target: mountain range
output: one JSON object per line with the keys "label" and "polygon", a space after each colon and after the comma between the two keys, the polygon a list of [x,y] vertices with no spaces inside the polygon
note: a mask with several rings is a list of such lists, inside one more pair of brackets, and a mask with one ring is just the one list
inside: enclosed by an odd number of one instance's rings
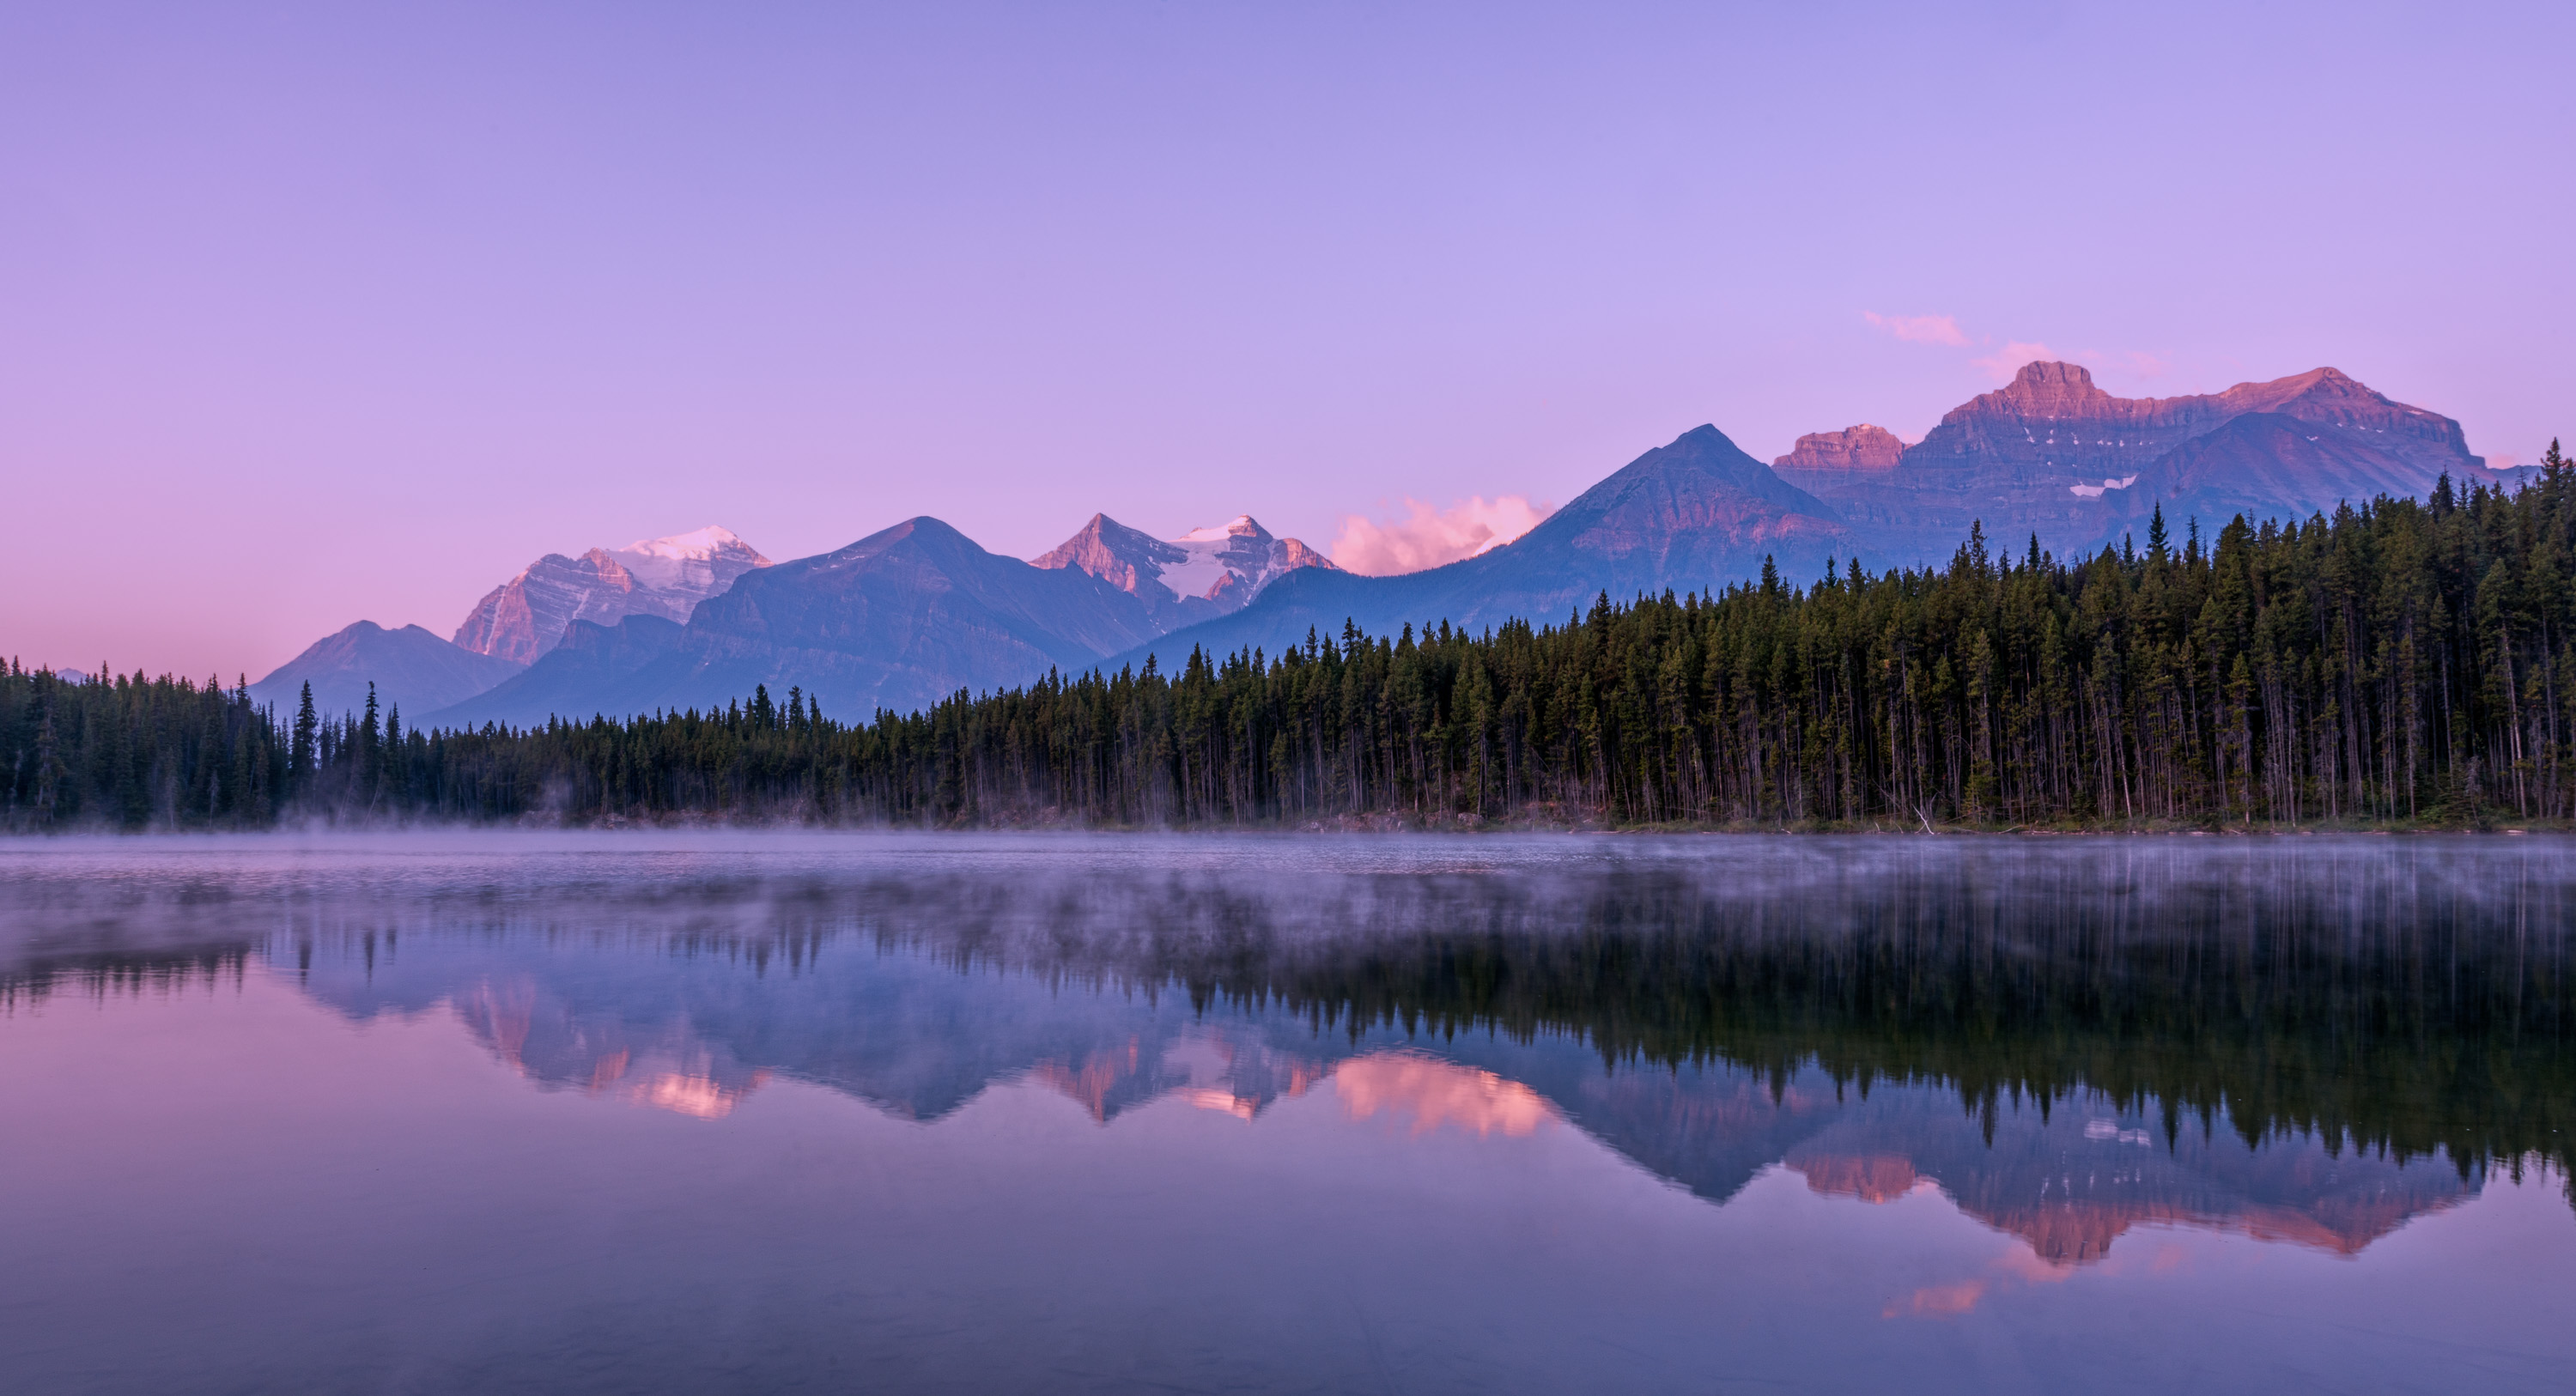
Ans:
{"label": "mountain range", "polygon": [[415,723],[460,727],[724,706],[764,684],[777,696],[795,687],[840,719],[919,709],[956,693],[1022,685],[1048,674],[1283,648],[1356,625],[1372,635],[1445,622],[1477,632],[1514,620],[1553,624],[1605,594],[1710,591],[1766,574],[1801,585],[1841,559],[1876,569],[1943,564],[1978,523],[1999,548],[2030,538],[2061,556],[2085,555],[2142,531],[2159,506],[2177,537],[2195,522],[2212,533],[2229,518],[2298,519],[2383,495],[2423,497],[2446,475],[2459,486],[2511,487],[2537,472],[2488,469],[2451,418],[2391,400],[2332,367],[2201,396],[2127,399],[2103,391],[2079,364],[2032,362],[2007,385],[1952,410],[1916,444],[1873,424],[1808,435],[1767,465],[1706,424],[1637,457],[1516,540],[1443,567],[1397,576],[1353,575],[1299,540],[1273,537],[1249,516],[1166,540],[1097,515],[1059,547],[1028,561],[992,554],[936,518],[912,518],[832,552],[776,564],[723,528],[540,559],[481,599],[448,642],[414,626],[390,632],[363,622],[318,643],[252,689],[283,708],[311,680],[318,707],[354,710],[370,680]]}

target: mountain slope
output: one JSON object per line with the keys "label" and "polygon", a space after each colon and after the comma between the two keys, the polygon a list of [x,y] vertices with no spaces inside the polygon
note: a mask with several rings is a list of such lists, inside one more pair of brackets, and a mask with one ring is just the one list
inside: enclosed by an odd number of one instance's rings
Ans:
{"label": "mountain slope", "polygon": [[399,705],[412,717],[462,701],[511,677],[527,666],[514,661],[470,652],[414,624],[390,631],[370,621],[360,621],[318,641],[250,688],[254,700],[273,706],[282,717],[292,718],[305,683],[312,683],[317,711],[327,713],[362,711],[370,680],[375,684],[380,706]]}
{"label": "mountain slope", "polygon": [[441,726],[532,725],[554,712],[573,717],[683,708],[720,709],[765,684],[777,698],[800,687],[833,716],[860,720],[880,707],[904,711],[922,708],[963,688],[981,691],[1033,681],[1051,668],[1072,669],[1147,639],[1155,630],[1145,602],[1077,568],[1045,569],[987,552],[940,521],[924,517],[907,521],[837,551],[745,573],[725,592],[700,604],[684,626],[653,616],[629,617],[613,625],[574,623],[564,643],[518,677],[476,698],[427,716]]}
{"label": "mountain slope", "polygon": [[[2385,449],[2383,436],[2340,430],[2274,412],[2258,412],[2236,417],[2214,431],[2181,444],[2138,473],[2133,483],[2116,496],[2117,514],[2099,541],[2112,541],[2118,531],[2141,532],[2159,504],[2176,538],[2194,517],[2211,536],[2240,512],[2256,520],[2332,513],[2339,502],[2359,505],[2377,496],[2424,497],[2433,491],[2443,470]],[[2455,488],[2465,489],[2470,480],[2455,478]]]}
{"label": "mountain slope", "polygon": [[1621,468],[1517,540],[1476,557],[1419,573],[1381,578],[1309,571],[1282,577],[1240,613],[1176,631],[1110,660],[1109,667],[1141,663],[1150,654],[1167,668],[1184,660],[1195,646],[1220,655],[1258,647],[1274,654],[1313,631],[1337,637],[1347,618],[1373,634],[1394,633],[1402,625],[1440,622],[1482,631],[1513,618],[1550,623],[1586,606],[1602,591],[1620,599],[1639,593],[1707,591],[1758,576],[1767,557],[1792,579],[1810,580],[1830,554],[1850,555],[1849,535],[1833,509],[1746,454],[1713,426],[1703,425]]}

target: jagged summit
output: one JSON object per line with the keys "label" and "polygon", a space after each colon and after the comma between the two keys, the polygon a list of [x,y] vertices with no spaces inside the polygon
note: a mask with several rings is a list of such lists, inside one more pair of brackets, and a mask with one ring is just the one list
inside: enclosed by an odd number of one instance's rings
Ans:
{"label": "jagged summit", "polygon": [[1277,539],[1246,513],[1223,524],[1196,529],[1172,540],[1158,539],[1097,513],[1075,536],[1031,563],[1044,569],[1077,568],[1158,606],[1208,602],[1216,614],[1242,606],[1280,575],[1305,566],[1338,570],[1330,560],[1297,539]]}
{"label": "jagged summit", "polygon": [[2272,412],[2381,438],[2400,453],[2440,458],[2436,466],[2483,467],[2483,460],[2469,453],[2457,422],[2435,413],[2398,403],[2330,366],[2266,382],[2242,382],[2219,393],[2159,398],[2121,398],[2100,389],[2082,365],[2045,361],[2024,364],[2010,384],[1953,409],[1919,444],[1903,452],[1906,467],[2027,462],[2068,466],[2088,475],[2113,466],[2138,466],[2247,412]]}
{"label": "jagged summit", "polygon": [[1905,443],[1891,431],[1865,422],[1836,432],[1812,433],[1799,438],[1790,452],[1773,462],[1776,469],[1798,470],[1881,471],[1895,469],[1905,449]]}

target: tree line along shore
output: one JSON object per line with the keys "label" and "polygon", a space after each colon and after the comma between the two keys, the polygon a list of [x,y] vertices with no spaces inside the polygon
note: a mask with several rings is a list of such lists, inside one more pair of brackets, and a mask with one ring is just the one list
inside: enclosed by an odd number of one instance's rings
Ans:
{"label": "tree line along shore", "polygon": [[850,724],[824,716],[809,694],[759,691],[716,710],[452,732],[405,726],[398,711],[283,715],[253,703],[245,684],[108,674],[76,682],[11,661],[0,685],[0,830],[243,829],[328,822],[797,822],[862,826],[1297,827],[2199,828],[2560,826],[2576,814],[2576,483],[2554,442],[2538,481],[2512,494],[2442,485],[2426,500],[2381,498],[2301,523],[2151,524],[2146,538],[2071,560],[1970,535],[1944,568],[1872,572],[1855,560],[1803,587],[1775,574],[1708,595],[1597,599],[1586,614],[1470,635],[1443,622],[1384,635],[1313,635],[1277,654],[1194,655],[1179,671],[1086,672]]}

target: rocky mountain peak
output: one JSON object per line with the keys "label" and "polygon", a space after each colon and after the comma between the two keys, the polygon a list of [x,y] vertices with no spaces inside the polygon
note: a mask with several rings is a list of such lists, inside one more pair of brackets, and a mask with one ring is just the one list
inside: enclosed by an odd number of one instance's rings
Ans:
{"label": "rocky mountain peak", "polygon": [[1641,456],[1568,504],[1512,546],[1536,550],[1564,540],[1613,554],[1663,548],[1672,537],[1701,535],[1703,541],[1739,548],[1800,535],[1823,536],[1840,532],[1834,509],[1749,456],[1712,425],[1703,425]]}
{"label": "rocky mountain peak", "polygon": [[2021,416],[2051,419],[2100,415],[2109,404],[2122,402],[2097,386],[2084,366],[2058,361],[2036,361],[2023,365],[2009,386],[1977,398],[1971,406],[1985,405],[1990,410],[2005,410]]}
{"label": "rocky mountain peak", "polygon": [[1905,448],[1904,442],[1891,431],[1874,425],[1860,424],[1840,431],[1808,434],[1799,438],[1791,452],[1774,461],[1775,468],[1797,470],[1880,471],[1895,469]]}
{"label": "rocky mountain peak", "polygon": [[712,525],[691,532],[635,542],[619,549],[591,548],[577,557],[549,553],[482,598],[456,630],[453,643],[471,652],[529,664],[559,643],[567,626],[576,619],[606,624],[630,615],[645,614],[685,622],[699,602],[723,592],[742,574],[773,563],[727,529]]}
{"label": "rocky mountain peak", "polygon": [[1296,539],[1277,539],[1247,514],[1164,541],[1098,513],[1074,537],[1030,562],[1042,568],[1076,567],[1156,605],[1213,602],[1221,612],[1241,606],[1282,573],[1302,567],[1335,568],[1328,558]]}

